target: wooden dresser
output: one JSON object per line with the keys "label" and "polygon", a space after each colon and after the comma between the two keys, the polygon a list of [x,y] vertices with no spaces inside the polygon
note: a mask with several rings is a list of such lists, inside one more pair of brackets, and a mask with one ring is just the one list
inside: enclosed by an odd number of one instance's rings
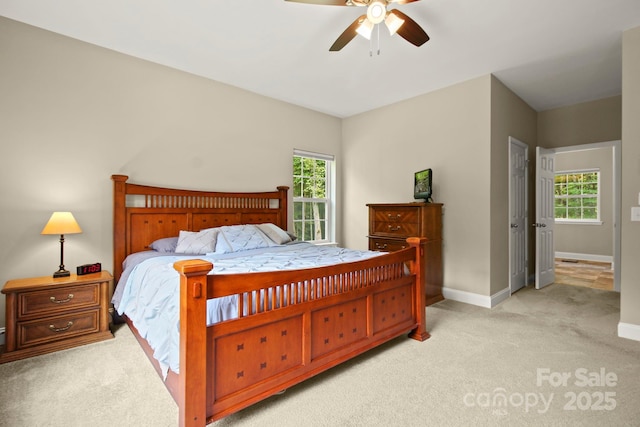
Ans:
{"label": "wooden dresser", "polygon": [[107,339],[114,338],[109,328],[109,291],[113,278],[109,272],[102,272],[79,276],[73,274],[69,277],[54,278],[50,276],[11,280],[7,282],[2,290],[6,297],[6,328],[5,345],[0,357],[0,363],[12,361]]}
{"label": "wooden dresser", "polygon": [[443,271],[442,248],[442,203],[431,203],[417,202],[415,203],[383,204],[367,204],[369,211],[369,249],[379,251],[396,251],[407,247],[406,238],[411,237],[423,237],[428,239],[424,261],[425,273],[426,304],[429,305],[444,299],[442,293]]}

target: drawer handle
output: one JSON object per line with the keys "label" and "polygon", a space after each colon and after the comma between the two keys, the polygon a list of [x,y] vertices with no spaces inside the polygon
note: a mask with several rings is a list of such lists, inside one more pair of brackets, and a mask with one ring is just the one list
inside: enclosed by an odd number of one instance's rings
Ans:
{"label": "drawer handle", "polygon": [[67,325],[59,328],[52,324],[49,325],[49,329],[54,332],[62,332],[67,330],[73,326],[73,321],[68,321]]}
{"label": "drawer handle", "polygon": [[382,244],[376,243],[376,249],[385,249],[387,248],[387,244],[386,243],[381,245]]}
{"label": "drawer handle", "polygon": [[70,293],[66,299],[58,300],[54,296],[50,297],[50,301],[57,304],[69,302],[70,300],[74,298],[74,294],[72,294]]}
{"label": "drawer handle", "polygon": [[395,226],[389,225],[388,228],[390,231],[397,231],[401,230],[401,226]]}
{"label": "drawer handle", "polygon": [[389,213],[388,215],[387,213],[388,218],[391,219],[399,219],[397,220],[401,219],[402,214],[395,214],[393,215]]}

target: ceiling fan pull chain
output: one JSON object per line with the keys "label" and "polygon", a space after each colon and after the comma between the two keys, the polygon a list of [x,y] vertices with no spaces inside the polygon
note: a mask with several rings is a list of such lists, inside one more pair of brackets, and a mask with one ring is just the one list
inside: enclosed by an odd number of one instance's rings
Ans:
{"label": "ceiling fan pull chain", "polygon": [[376,24],[377,30],[377,54],[379,57],[380,53],[380,24],[378,24],[377,26]]}

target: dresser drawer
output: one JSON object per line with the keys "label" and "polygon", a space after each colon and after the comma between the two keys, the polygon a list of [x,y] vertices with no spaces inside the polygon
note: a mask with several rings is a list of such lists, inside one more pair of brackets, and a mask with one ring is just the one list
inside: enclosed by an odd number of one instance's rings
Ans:
{"label": "dresser drawer", "polygon": [[373,234],[378,235],[382,235],[402,237],[406,237],[419,236],[419,224],[415,223],[384,222],[375,222],[373,225]]}
{"label": "dresser drawer", "polygon": [[392,252],[407,248],[410,246],[405,240],[397,239],[389,239],[370,237],[369,240],[369,250],[389,252]]}
{"label": "dresser drawer", "polygon": [[76,313],[23,322],[18,322],[18,349],[42,344],[99,331],[100,308]]}
{"label": "dresser drawer", "polygon": [[403,208],[393,207],[395,208],[375,208],[374,213],[374,222],[387,223],[395,223],[400,222],[404,223],[419,224],[420,219],[419,210],[411,207]]}
{"label": "dresser drawer", "polygon": [[93,307],[99,305],[100,300],[98,283],[92,283],[87,285],[68,287],[64,287],[42,290],[26,292],[22,292],[18,294],[18,319],[35,316],[50,315],[61,313],[65,313],[71,310]]}

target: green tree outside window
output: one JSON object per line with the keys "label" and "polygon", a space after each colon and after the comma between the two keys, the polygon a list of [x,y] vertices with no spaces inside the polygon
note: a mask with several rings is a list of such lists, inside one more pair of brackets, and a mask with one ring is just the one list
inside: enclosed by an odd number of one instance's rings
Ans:
{"label": "green tree outside window", "polygon": [[575,221],[600,221],[599,212],[599,171],[595,171],[571,172],[560,172],[555,174],[554,191],[555,196],[554,203],[555,218],[558,220]]}
{"label": "green tree outside window", "polygon": [[329,187],[328,179],[330,168],[330,161],[301,155],[294,155],[293,160],[293,218],[294,232],[300,240],[309,241],[327,241],[328,237]]}

